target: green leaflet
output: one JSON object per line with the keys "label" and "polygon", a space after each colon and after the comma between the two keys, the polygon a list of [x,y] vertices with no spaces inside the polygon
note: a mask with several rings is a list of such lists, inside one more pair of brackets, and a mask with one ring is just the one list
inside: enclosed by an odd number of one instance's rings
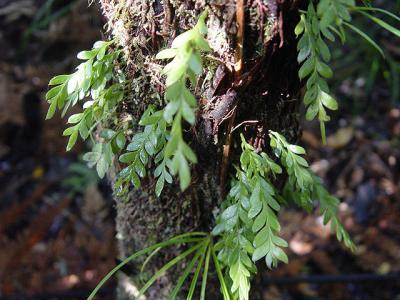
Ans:
{"label": "green leaflet", "polygon": [[114,188],[118,196],[122,197],[126,195],[129,189],[130,182],[137,188],[141,186],[140,178],[144,177],[152,158],[157,166],[154,173],[154,177],[158,178],[155,191],[159,197],[165,182],[172,183],[172,177],[166,167],[164,156],[164,152],[169,132],[167,128],[167,124],[163,117],[163,110],[155,111],[153,106],[150,106],[144,113],[138,125],[144,126],[143,131],[137,132],[132,138],[126,149],[126,152],[119,157],[119,161],[127,165],[125,168],[120,171],[119,175]]}
{"label": "green leaflet", "polygon": [[[67,151],[71,150],[77,141],[79,137],[85,141],[90,137],[93,141],[92,133],[100,123],[104,124],[115,117],[115,113],[117,106],[124,97],[124,92],[125,82],[123,78],[115,76],[113,72],[115,59],[118,59],[119,51],[112,51],[108,48],[114,41],[97,41],[91,50],[79,52],[77,58],[84,61],[76,67],[76,73],[65,75],[59,75],[52,78],[49,82],[50,89],[46,95],[46,99],[50,104],[46,119],[52,118],[58,108],[62,112],[62,116],[66,115],[67,110],[79,102],[82,104],[82,111],[70,116],[67,121],[69,127],[64,130],[63,135],[69,137],[67,147]],[[103,129],[100,134],[101,142],[95,144],[92,151],[84,154],[83,159],[88,162],[89,167],[95,167],[100,178],[103,178],[111,165],[115,154],[124,148],[126,140],[125,135],[123,131],[114,131],[110,129]]]}
{"label": "green leaflet", "polygon": [[[48,119],[52,118],[57,108],[62,110],[63,116],[69,108],[73,106],[79,101],[89,97],[93,99],[93,102],[85,103],[86,107],[90,107],[94,104],[106,109],[110,109],[112,105],[119,101],[121,96],[119,92],[120,85],[113,86],[111,89],[106,88],[106,84],[113,79],[113,73],[114,62],[119,56],[119,51],[111,52],[108,48],[114,41],[99,41],[94,44],[92,51],[83,51],[78,54],[78,58],[86,61],[77,66],[75,73],[67,75],[60,75],[56,76],[49,81],[51,88],[46,95],[46,99],[50,105],[46,118]],[[111,100],[112,104],[107,102]]]}
{"label": "green leaflet", "polygon": [[[113,73],[114,61],[118,58],[119,52],[112,52],[107,49],[113,42],[98,41],[94,45],[92,50],[88,51],[83,51],[78,54],[78,58],[86,61],[78,65],[76,73],[65,75],[59,75],[52,78],[49,82],[50,89],[46,95],[46,99],[50,104],[46,118],[49,119],[53,117],[57,109],[62,110],[63,117],[69,109],[80,101],[86,100],[82,105],[83,111],[69,117],[67,124],[73,124],[63,132],[63,136],[69,136],[67,147],[67,151],[71,150],[80,136],[83,141],[91,136],[92,132],[100,122],[106,122],[114,113],[117,105],[123,98],[124,83],[114,77]],[[98,168],[100,177],[104,176],[104,171],[105,163],[103,166]]]}
{"label": "green leaflet", "polygon": [[270,136],[270,145],[277,157],[285,168],[289,176],[288,183],[298,197],[298,204],[309,211],[312,209],[312,189],[314,183],[311,174],[308,169],[308,162],[300,155],[305,154],[305,150],[299,146],[289,144],[283,136],[276,132],[270,131],[269,138]]}
{"label": "green leaflet", "polygon": [[326,226],[330,221],[331,230],[336,233],[337,241],[343,241],[346,247],[355,252],[356,247],[349,235],[340,222],[337,215],[337,207],[340,202],[337,198],[329,194],[324,187],[320,178],[319,178],[314,175],[314,179],[313,196],[315,199],[319,199],[320,205],[320,213],[323,218],[323,221]]}
{"label": "green leaflet", "polygon": [[[159,52],[156,58],[161,59],[172,59],[172,61],[165,66],[162,72],[166,75],[166,86],[165,97],[167,104],[164,110],[164,118],[167,123],[172,125],[170,133],[170,137],[165,147],[163,167],[168,166],[169,170],[172,175],[178,174],[181,191],[185,190],[189,186],[191,178],[190,173],[190,163],[197,163],[196,156],[188,144],[184,141],[183,136],[182,121],[184,120],[193,126],[195,122],[195,111],[197,107],[197,102],[194,96],[186,86],[188,79],[192,85],[196,85],[196,77],[203,72],[202,61],[200,54],[201,51],[211,51],[204,36],[207,32],[207,28],[205,24],[205,19],[208,12],[204,12],[199,18],[198,22],[192,29],[181,34],[173,41],[170,49],[166,49]],[[157,190],[161,192],[164,180],[159,179],[157,183]]]}
{"label": "green leaflet", "polygon": [[96,170],[99,177],[103,178],[108,170],[111,166],[115,155],[121,151],[124,148],[126,141],[123,131],[116,131],[109,129],[104,129],[100,132],[100,136],[102,139],[103,143],[96,143],[93,148],[91,152],[88,152],[83,155],[83,160],[87,162],[89,167],[93,167],[96,166]]}
{"label": "green leaflet", "polygon": [[321,125],[321,133],[323,141],[325,142],[325,128],[324,123],[330,119],[327,113],[326,109],[337,110],[337,101],[330,95],[328,86],[327,79],[332,77],[333,73],[331,69],[327,64],[331,58],[331,53],[324,39],[334,41],[333,29],[338,32],[343,32],[341,25],[335,28],[336,24],[340,24],[343,20],[350,21],[351,17],[347,12],[347,6],[351,1],[338,1],[324,0],[319,2],[316,11],[313,4],[310,2],[307,12],[301,14],[301,19],[295,29],[296,36],[301,36],[298,42],[298,61],[301,65],[299,72],[299,78],[302,79],[308,78],[306,85],[306,92],[304,96],[304,102],[306,106],[306,119],[311,120],[318,118]]}
{"label": "green leaflet", "polygon": [[224,203],[225,208],[217,219],[217,224],[213,231],[213,235],[220,235],[218,258],[228,270],[231,281],[231,292],[242,300],[247,300],[249,296],[251,274],[256,272],[255,261],[264,258],[268,267],[276,266],[278,261],[288,262],[286,255],[280,247],[286,247],[287,243],[277,236],[280,228],[276,213],[280,210],[280,205],[275,198],[275,189],[270,181],[277,175],[281,173],[282,169],[264,153],[257,153],[253,147],[246,142],[242,135],[242,153],[240,159],[240,168],[237,168],[237,176]]}
{"label": "green leaflet", "polygon": [[337,214],[337,206],[340,201],[335,197],[329,194],[324,187],[321,180],[309,170],[308,164],[303,157],[298,154],[305,154],[304,149],[298,146],[289,144],[283,136],[276,132],[270,131],[269,135],[270,139],[270,145],[277,157],[285,168],[289,176],[286,187],[294,197],[293,201],[306,210],[311,211],[313,200],[319,200],[321,214],[324,220],[324,224],[331,223],[331,228],[336,234],[338,240],[343,242],[350,250],[354,250],[355,246],[350,237],[339,220]]}
{"label": "green leaflet", "polygon": [[366,12],[379,12],[397,21],[400,19],[397,15],[382,9],[371,7],[361,7],[355,6],[355,0],[320,0],[315,8],[313,2],[309,3],[307,11],[301,12],[300,20],[295,29],[295,34],[300,37],[297,45],[298,55],[298,61],[301,66],[299,70],[299,79],[307,79],[306,86],[306,92],[304,96],[304,103],[306,107],[306,120],[318,119],[320,123],[321,133],[323,144],[326,140],[325,127],[325,122],[330,120],[326,110],[336,110],[338,106],[337,102],[330,93],[327,82],[327,79],[331,78],[333,74],[332,70],[327,64],[331,58],[331,53],[325,42],[326,40],[333,41],[336,39],[334,34],[338,35],[342,42],[344,43],[346,39],[344,26],[355,32],[363,38],[379,52],[383,57],[384,54],[380,46],[361,30],[351,24],[351,11],[355,11],[360,13],[391,33],[396,36],[400,36],[400,30],[386,22]]}

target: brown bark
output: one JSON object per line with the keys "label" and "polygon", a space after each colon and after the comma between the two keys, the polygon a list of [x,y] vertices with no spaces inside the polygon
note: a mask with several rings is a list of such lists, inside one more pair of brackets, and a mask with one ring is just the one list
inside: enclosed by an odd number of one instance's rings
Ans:
{"label": "brown bark", "polygon": [[[294,27],[298,20],[298,1],[282,0],[261,0],[237,1],[207,1],[210,12],[207,24],[209,30],[208,39],[214,51],[211,56],[207,56],[205,65],[216,70],[212,82],[204,82],[204,75],[200,78],[196,93],[200,106],[197,125],[193,128],[187,128],[186,139],[195,151],[199,161],[192,169],[192,182],[190,188],[183,193],[179,192],[179,187],[175,184],[165,188],[159,199],[154,194],[155,181],[150,177],[143,181],[141,189],[131,191],[128,203],[116,199],[117,216],[116,220],[121,258],[151,244],[181,233],[194,230],[210,231],[213,226],[213,211],[221,202],[229,181],[229,176],[233,174],[232,163],[237,163],[240,153],[239,132],[244,132],[247,138],[258,148],[268,151],[267,131],[272,130],[281,132],[291,141],[297,140],[299,130],[297,115],[298,96],[300,85],[297,75],[296,46]],[[136,121],[149,103],[159,103],[155,95],[163,93],[162,79],[154,55],[173,40],[176,35],[190,28],[206,4],[202,1],[159,0],[154,1],[136,0],[100,0],[110,31],[124,49],[127,62],[126,74],[132,81],[132,93],[128,95],[121,116],[130,115]],[[168,275],[158,281],[148,295],[148,299],[163,299],[173,284],[174,275]],[[176,248],[149,263],[145,270],[153,271],[174,254]],[[138,265],[132,265],[132,281],[140,285]],[[120,299],[126,299],[126,285],[120,294]]]}

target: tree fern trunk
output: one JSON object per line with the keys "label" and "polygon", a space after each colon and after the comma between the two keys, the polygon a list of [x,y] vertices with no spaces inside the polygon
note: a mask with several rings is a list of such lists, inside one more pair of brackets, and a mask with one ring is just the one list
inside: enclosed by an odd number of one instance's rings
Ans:
{"label": "tree fern trunk", "polygon": [[[164,88],[160,74],[160,62],[154,59],[159,50],[168,46],[176,35],[190,28],[206,5],[210,8],[207,24],[209,30],[208,40],[214,52],[205,58],[205,68],[212,71],[213,79],[207,81],[205,74],[200,78],[195,93],[200,105],[197,124],[194,128],[187,128],[185,138],[196,152],[199,162],[192,168],[192,183],[188,190],[181,194],[176,184],[165,187],[161,197],[157,198],[154,192],[155,180],[150,176],[142,181],[142,188],[131,192],[127,202],[116,199],[117,216],[116,220],[120,254],[124,257],[154,243],[184,232],[196,230],[210,231],[213,226],[213,212],[224,196],[232,169],[232,163],[237,162],[240,151],[238,144],[238,132],[242,131],[258,147],[267,150],[266,134],[270,129],[281,132],[291,141],[297,140],[299,129],[297,118],[298,95],[300,86],[297,75],[296,46],[294,27],[298,20],[298,1],[278,0],[228,1],[191,1],[169,0],[160,1],[130,0],[100,0],[110,33],[124,49],[127,67],[122,70],[131,82],[131,88],[120,116],[121,127],[129,120],[137,121],[148,105],[161,103]],[[140,264],[133,265],[129,273],[133,285],[140,286],[142,279],[159,268],[161,263],[172,257],[177,249],[172,250],[159,256],[146,266],[146,272],[140,272]],[[174,283],[175,276],[173,272],[166,275],[154,285],[148,294],[147,299],[164,299]],[[128,299],[129,289],[126,277],[121,279],[119,299]],[[121,168],[116,163],[110,176],[112,182],[115,178],[115,173]],[[239,125],[239,130],[231,131]]]}

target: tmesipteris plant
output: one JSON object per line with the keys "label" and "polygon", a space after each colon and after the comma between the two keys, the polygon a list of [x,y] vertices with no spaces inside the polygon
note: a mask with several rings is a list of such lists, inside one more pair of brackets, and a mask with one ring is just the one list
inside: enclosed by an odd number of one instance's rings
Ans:
{"label": "tmesipteris plant", "polygon": [[105,128],[100,132],[101,142],[95,142],[95,131],[100,123],[105,124],[109,123],[115,117],[118,104],[123,98],[125,85],[125,80],[121,73],[115,74],[114,69],[114,63],[119,55],[119,51],[110,51],[109,47],[112,43],[112,41],[107,42],[99,41],[94,44],[93,50],[87,51],[83,51],[78,54],[78,59],[85,61],[76,68],[76,73],[65,75],[58,75],[50,80],[49,85],[53,87],[46,93],[46,98],[50,105],[46,118],[52,118],[57,108],[62,110],[62,116],[64,116],[68,109],[81,102],[83,111],[79,113],[71,115],[66,123],[71,124],[63,133],[64,136],[69,136],[67,147],[67,151],[73,148],[79,136],[84,140],[90,137],[95,144],[92,151],[84,155],[84,160],[88,161],[89,166],[95,166],[99,176],[103,178],[112,162],[113,156],[121,150],[125,144],[125,137],[122,131],[117,131]]}
{"label": "tmesipteris plant", "polygon": [[[142,116],[138,124],[140,128],[131,138],[126,137],[126,131],[114,123],[117,108],[124,96],[126,81],[122,74],[113,67],[119,56],[119,51],[112,49],[113,42],[96,42],[92,50],[80,52],[78,58],[84,60],[73,74],[56,76],[49,83],[52,87],[45,97],[50,105],[47,118],[51,118],[58,107],[64,115],[69,108],[81,102],[83,111],[68,118],[68,123],[72,125],[64,131],[64,135],[69,136],[67,150],[71,149],[79,136],[84,140],[90,137],[94,144],[93,150],[83,156],[90,166],[95,166],[99,176],[103,177],[116,157],[125,166],[119,174],[114,187],[118,196],[126,196],[132,183],[138,189],[151,164],[155,166],[153,176],[157,178],[155,192],[159,197],[165,184],[173,182],[173,176],[178,175],[181,190],[185,190],[190,184],[190,165],[197,162],[197,156],[183,138],[183,123],[194,125],[196,118],[195,111],[198,105],[191,90],[202,71],[202,53],[211,50],[205,38],[207,31],[205,23],[206,13],[203,13],[194,27],[175,38],[169,49],[162,50],[155,58],[160,59],[172,59],[161,72],[166,76],[165,107],[149,106]],[[200,281],[199,299],[205,299],[210,263],[214,265],[224,299],[249,299],[252,276],[257,272],[256,262],[262,259],[269,268],[277,267],[278,262],[287,263],[288,258],[283,249],[288,245],[280,236],[280,225],[277,217],[286,196],[274,184],[276,177],[284,171],[288,176],[285,188],[293,196],[291,200],[300,207],[310,211],[317,199],[324,224],[329,224],[339,240],[349,248],[354,250],[354,245],[337,216],[338,199],[329,194],[318,177],[311,172],[304,157],[305,151],[302,147],[288,143],[284,136],[271,130],[268,134],[272,156],[254,149],[241,134],[242,153],[228,194],[222,205],[212,233],[192,232],[182,234],[132,254],[105,276],[87,299],[92,299],[107,280],[125,265],[138,257],[147,255],[149,259],[160,250],[173,245],[187,245],[186,249],[167,263],[148,280],[139,291],[138,298],[161,276],[171,268],[189,258],[169,298],[174,300],[190,276],[191,280],[187,289],[187,299],[193,299],[197,286]],[[300,20],[294,32],[298,35],[298,60],[301,65],[299,72],[300,79],[307,79],[304,99],[307,119],[319,118],[322,136],[325,141],[325,122],[329,120],[327,110],[337,109],[337,102],[330,93],[326,80],[334,74],[328,64],[332,56],[325,40],[333,41],[336,34],[344,43],[346,27],[359,34],[383,54],[381,48],[363,32],[351,24],[351,12],[359,12],[399,37],[399,30],[369,13],[374,11],[386,14],[399,22],[398,17],[386,11],[369,7],[356,7],[353,0],[323,0],[314,3],[310,1],[307,11],[300,11]],[[97,132],[98,124],[110,126]]]}
{"label": "tmesipteris plant", "polygon": [[361,7],[355,6],[355,0],[321,0],[316,4],[312,1],[309,2],[307,11],[301,11],[300,20],[295,29],[296,35],[300,36],[298,43],[298,61],[301,65],[299,72],[300,79],[307,78],[306,87],[306,92],[304,96],[304,103],[306,107],[306,118],[309,120],[316,118],[320,121],[321,135],[324,142],[325,140],[325,122],[330,120],[326,110],[336,110],[338,106],[337,102],[331,94],[326,80],[333,76],[333,70],[326,64],[331,60],[331,53],[325,41],[335,41],[336,34],[344,44],[346,39],[345,28],[351,29],[362,37],[383,55],[383,51],[376,42],[371,39],[366,33],[351,24],[351,12],[358,12],[400,38],[400,30],[367,12],[377,12],[385,14],[394,19],[400,21],[399,17],[382,9],[370,7]]}

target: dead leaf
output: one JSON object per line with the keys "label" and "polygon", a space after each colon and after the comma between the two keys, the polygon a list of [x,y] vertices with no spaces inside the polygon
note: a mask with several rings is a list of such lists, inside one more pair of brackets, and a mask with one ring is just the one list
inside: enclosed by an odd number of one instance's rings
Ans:
{"label": "dead leaf", "polygon": [[327,146],[332,148],[334,149],[338,149],[343,147],[347,145],[352,139],[354,135],[354,130],[353,128],[349,126],[349,127],[340,128],[335,134],[331,135],[327,138]]}
{"label": "dead leaf", "polygon": [[320,145],[321,144],[319,139],[312,133],[309,131],[305,130],[302,132],[302,136],[301,139],[304,143],[308,144],[312,147],[314,148],[318,148]]}

